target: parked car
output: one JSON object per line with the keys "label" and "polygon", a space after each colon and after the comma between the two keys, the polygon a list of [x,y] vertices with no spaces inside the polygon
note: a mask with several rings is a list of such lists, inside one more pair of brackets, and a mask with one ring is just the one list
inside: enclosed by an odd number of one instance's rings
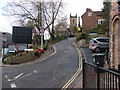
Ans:
{"label": "parked car", "polygon": [[109,49],[109,38],[107,37],[97,37],[99,38],[94,38],[90,40],[89,45],[89,49],[90,49],[95,52],[99,52],[104,51],[108,49]]}

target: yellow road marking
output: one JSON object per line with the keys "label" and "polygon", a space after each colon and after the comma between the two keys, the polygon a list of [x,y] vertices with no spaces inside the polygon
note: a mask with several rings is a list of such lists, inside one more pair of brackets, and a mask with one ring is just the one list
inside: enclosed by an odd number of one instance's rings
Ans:
{"label": "yellow road marking", "polygon": [[[41,62],[42,61],[54,55],[55,53],[56,55],[56,49],[54,45],[53,44],[54,51],[55,49],[54,53],[53,53],[47,57],[44,58],[40,60]],[[39,62],[40,61],[38,61],[38,62]]]}
{"label": "yellow road marking", "polygon": [[61,90],[66,90],[69,86],[76,78],[78,76],[82,69],[82,56],[80,51],[78,47],[73,43],[77,49],[79,56],[79,67],[77,71],[69,81],[63,86]]}

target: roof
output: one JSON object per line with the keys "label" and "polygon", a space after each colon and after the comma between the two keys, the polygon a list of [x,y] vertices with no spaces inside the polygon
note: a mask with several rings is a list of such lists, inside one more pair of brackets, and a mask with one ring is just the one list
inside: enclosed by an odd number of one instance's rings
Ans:
{"label": "roof", "polygon": [[103,16],[102,11],[92,11],[91,9],[87,8],[86,11],[81,17],[83,17],[84,14],[89,10],[90,10],[98,16]]}
{"label": "roof", "polygon": [[103,16],[102,11],[92,11],[98,16],[102,16],[102,14]]}

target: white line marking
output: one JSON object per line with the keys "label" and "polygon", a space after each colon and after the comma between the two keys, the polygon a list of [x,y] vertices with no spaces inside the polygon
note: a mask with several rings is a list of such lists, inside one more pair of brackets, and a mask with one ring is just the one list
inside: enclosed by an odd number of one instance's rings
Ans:
{"label": "white line marking", "polygon": [[26,77],[31,75],[33,74],[28,74],[24,76],[26,76]]}
{"label": "white line marking", "polygon": [[15,77],[15,79],[16,79],[23,75],[23,73],[20,74]]}
{"label": "white line marking", "polygon": [[8,81],[13,81],[10,79],[8,79]]}
{"label": "white line marking", "polygon": [[15,83],[12,83],[11,86],[11,88],[16,88],[16,87]]}
{"label": "white line marking", "polygon": [[38,71],[36,70],[34,70],[34,73],[38,73]]}

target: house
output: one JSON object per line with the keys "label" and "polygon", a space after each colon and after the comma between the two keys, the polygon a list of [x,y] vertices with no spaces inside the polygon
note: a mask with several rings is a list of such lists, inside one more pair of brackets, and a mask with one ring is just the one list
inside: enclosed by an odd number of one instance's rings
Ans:
{"label": "house", "polygon": [[12,37],[11,33],[6,32],[2,32],[2,35],[6,37],[5,46],[9,46],[7,45],[12,44]]}
{"label": "house", "polygon": [[[111,9],[110,14],[111,19],[110,28],[110,62],[111,68],[116,69],[118,69],[119,68],[120,70],[120,13],[118,9],[118,3],[117,2],[113,2],[111,1],[110,9],[111,7],[110,11]],[[120,4],[120,1],[119,2]]]}
{"label": "house", "polygon": [[75,31],[77,27],[77,13],[76,16],[72,16],[70,13],[70,23],[69,30],[73,33],[75,33]]}
{"label": "house", "polygon": [[102,11],[92,11],[91,9],[87,8],[85,13],[81,16],[82,18],[82,26],[83,28],[88,30],[91,29],[97,28],[98,24],[102,24],[105,20],[102,16]]}
{"label": "house", "polygon": [[67,26],[65,22],[61,22],[57,24],[55,28],[55,36],[61,36],[66,34],[67,30]]}

